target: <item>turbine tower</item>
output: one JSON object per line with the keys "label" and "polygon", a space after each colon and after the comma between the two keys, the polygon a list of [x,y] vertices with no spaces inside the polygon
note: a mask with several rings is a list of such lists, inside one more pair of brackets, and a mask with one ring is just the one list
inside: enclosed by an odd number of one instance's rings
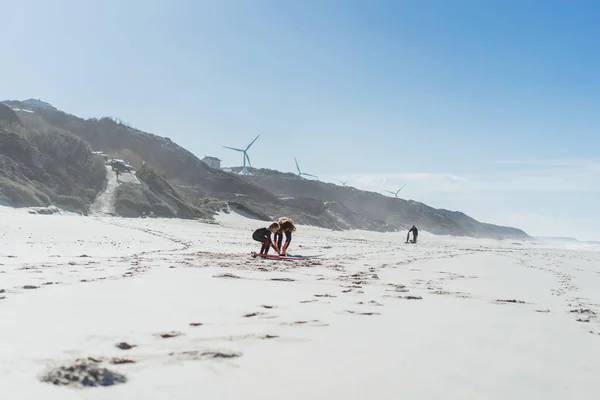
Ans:
{"label": "turbine tower", "polygon": [[313,175],[306,173],[302,173],[299,167],[298,162],[295,156],[294,158],[295,162],[298,172],[298,176],[302,177],[303,176],[307,176],[317,178],[315,175]]}
{"label": "turbine tower", "polygon": [[385,192],[392,194],[396,197],[394,198],[398,198],[398,195],[401,190],[406,186],[406,184],[402,186],[398,191],[394,192],[393,192],[386,190]]}
{"label": "turbine tower", "polygon": [[387,178],[383,178],[381,183],[380,184],[378,194],[381,194],[383,191],[383,186],[387,180]]}
{"label": "turbine tower", "polygon": [[225,148],[243,153],[243,168],[240,174],[245,175],[249,175],[249,172],[246,167],[246,162],[247,160],[248,166],[252,167],[248,153],[247,153],[249,149],[254,143],[258,138],[260,134],[244,149],[239,149],[226,146],[222,146]]}

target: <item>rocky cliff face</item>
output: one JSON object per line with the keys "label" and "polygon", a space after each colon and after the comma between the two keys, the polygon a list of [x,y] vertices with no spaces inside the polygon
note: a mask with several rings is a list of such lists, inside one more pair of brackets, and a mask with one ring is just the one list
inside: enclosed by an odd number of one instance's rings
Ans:
{"label": "rocky cliff face", "polygon": [[101,188],[106,171],[102,161],[92,155],[88,145],[76,137],[54,136],[42,135],[29,131],[25,131],[13,125],[15,132],[0,129],[0,203],[12,206],[45,206],[55,204],[74,211],[86,212],[87,208]]}
{"label": "rocky cliff face", "polygon": [[28,141],[15,133],[0,130],[0,175],[15,181],[24,181],[29,180],[44,183],[51,183],[52,178],[46,171],[44,166],[48,161],[44,155]]}
{"label": "rocky cliff face", "polygon": [[8,106],[4,104],[0,103],[0,122],[8,126],[15,125],[22,126],[21,121],[13,109]]}

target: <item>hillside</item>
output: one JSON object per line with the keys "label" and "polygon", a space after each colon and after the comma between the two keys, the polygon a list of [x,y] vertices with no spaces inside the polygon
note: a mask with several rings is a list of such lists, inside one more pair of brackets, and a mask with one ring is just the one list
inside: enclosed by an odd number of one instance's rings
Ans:
{"label": "hillside", "polygon": [[272,192],[286,203],[305,202],[302,199],[309,194],[313,201],[319,201],[325,204],[342,204],[350,212],[372,221],[379,221],[387,227],[391,226],[401,230],[406,229],[414,224],[423,229],[432,233],[446,235],[502,238],[500,237],[523,238],[528,237],[524,232],[518,229],[482,223],[460,212],[441,209],[436,209],[416,201],[390,197],[375,193],[318,181],[304,179],[293,174],[280,172],[267,169],[251,169],[252,174],[246,178],[257,185]]}
{"label": "hillside", "polygon": [[[27,129],[48,133],[59,131],[75,135],[91,145],[92,149],[128,161],[138,170],[145,166],[153,171],[143,186],[145,192],[141,193],[139,187],[123,186],[117,193],[117,199],[127,199],[114,210],[120,216],[135,216],[144,210],[163,211],[165,216],[188,218],[202,217],[207,219],[216,210],[233,210],[260,220],[269,220],[284,215],[294,218],[299,224],[319,226],[336,230],[359,229],[381,231],[400,231],[415,223],[421,229],[438,234],[496,238],[528,238],[527,234],[519,229],[482,223],[460,212],[433,208],[415,201],[391,198],[374,193],[301,178],[293,174],[263,169],[251,169],[254,175],[244,176],[211,168],[190,152],[167,138],[141,131],[111,118],[99,118],[83,119],[56,109],[47,103],[37,108],[39,101],[26,103],[15,101],[6,101],[16,112],[17,117]],[[137,205],[126,201],[136,199]],[[153,197],[158,193],[160,199]]]}
{"label": "hillside", "polygon": [[16,101],[5,101],[4,103],[18,109],[17,113],[25,126],[45,132],[51,131],[57,128],[71,132],[88,142],[94,150],[101,151],[129,161],[138,170],[144,162],[159,173],[175,183],[194,186],[195,192],[203,196],[215,196],[221,198],[234,199],[238,193],[267,202],[277,200],[271,193],[248,183],[238,176],[210,168],[190,152],[167,138],[144,132],[130,127],[111,118],[101,118],[83,119],[52,108],[33,108],[24,103]]}
{"label": "hillside", "polygon": [[105,178],[106,170],[101,159],[92,155],[88,144],[76,137],[65,133],[57,133],[52,135],[40,134],[34,131],[26,130],[18,126],[0,123],[4,127],[0,129],[0,204],[12,206],[42,206],[57,205],[65,209],[85,213],[99,191]]}
{"label": "hillside", "polygon": [[121,183],[116,189],[114,205],[116,214],[127,217],[138,217],[143,214],[149,215],[153,214],[158,217],[174,217],[188,219],[204,218],[209,220],[212,219],[212,213],[210,209],[203,209],[193,205],[176,189],[168,182],[149,167],[144,166],[134,174],[136,179]]}
{"label": "hillside", "polygon": [[6,126],[13,126],[11,125],[23,126],[20,119],[14,110],[4,104],[0,103],[0,121]]}

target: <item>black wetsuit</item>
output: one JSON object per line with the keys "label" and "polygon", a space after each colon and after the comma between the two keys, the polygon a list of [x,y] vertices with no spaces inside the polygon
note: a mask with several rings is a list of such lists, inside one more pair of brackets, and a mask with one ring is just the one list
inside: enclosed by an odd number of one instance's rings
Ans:
{"label": "black wetsuit", "polygon": [[252,236],[253,240],[257,241],[262,243],[262,248],[261,246],[260,254],[268,254],[270,248],[272,243],[271,236],[271,231],[267,228],[260,228],[255,230]]}
{"label": "black wetsuit", "polygon": [[[277,249],[282,249],[283,232],[279,231],[274,235],[274,240],[277,244]],[[292,231],[286,231],[285,234],[286,239],[286,243],[289,245],[291,243],[292,237]]]}
{"label": "black wetsuit", "polygon": [[408,238],[411,232],[413,233],[413,238],[412,243],[417,243],[418,231],[418,230],[414,225],[409,231],[407,235],[407,241],[408,243]]}

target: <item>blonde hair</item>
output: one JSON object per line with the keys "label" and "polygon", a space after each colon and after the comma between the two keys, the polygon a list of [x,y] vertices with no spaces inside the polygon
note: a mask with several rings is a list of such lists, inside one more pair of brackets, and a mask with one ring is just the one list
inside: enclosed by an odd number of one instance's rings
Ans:
{"label": "blonde hair", "polygon": [[285,217],[281,217],[283,218],[278,219],[277,224],[278,222],[280,226],[280,230],[287,232],[292,231],[296,231],[296,227],[292,219]]}

